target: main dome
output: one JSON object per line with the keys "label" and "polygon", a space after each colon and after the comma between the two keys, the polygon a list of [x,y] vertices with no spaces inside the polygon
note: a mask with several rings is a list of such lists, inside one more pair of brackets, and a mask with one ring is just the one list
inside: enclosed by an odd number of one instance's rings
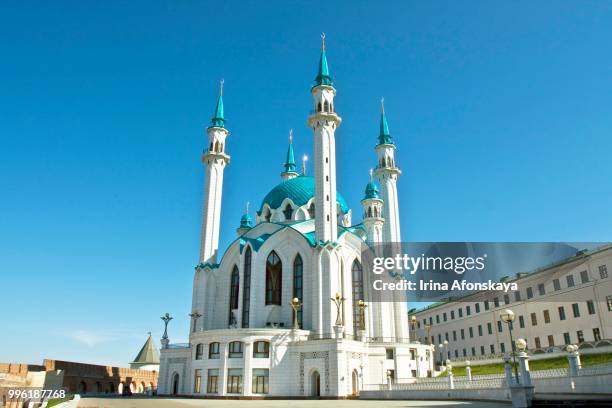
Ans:
{"label": "main dome", "polygon": [[[307,176],[300,176],[282,182],[276,186],[265,196],[258,212],[260,215],[265,203],[272,209],[278,209],[284,200],[288,197],[296,206],[300,207],[308,203],[309,200],[315,196],[315,181],[313,177]],[[344,199],[340,193],[336,192],[336,199],[342,213],[346,214],[348,211],[348,207]]]}

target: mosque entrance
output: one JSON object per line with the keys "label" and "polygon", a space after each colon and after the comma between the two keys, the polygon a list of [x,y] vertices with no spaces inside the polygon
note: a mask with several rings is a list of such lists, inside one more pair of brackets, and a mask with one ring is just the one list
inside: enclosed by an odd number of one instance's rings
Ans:
{"label": "mosque entrance", "polygon": [[177,373],[176,372],[173,378],[172,394],[174,395],[178,395],[179,387],[179,374]]}
{"label": "mosque entrance", "polygon": [[318,371],[314,371],[311,376],[311,396],[314,397],[320,397],[320,375]]}

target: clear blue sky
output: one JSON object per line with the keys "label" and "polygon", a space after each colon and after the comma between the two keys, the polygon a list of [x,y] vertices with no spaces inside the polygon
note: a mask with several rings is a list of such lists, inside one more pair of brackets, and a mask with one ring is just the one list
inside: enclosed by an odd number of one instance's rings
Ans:
{"label": "clear blue sky", "polygon": [[278,182],[290,127],[294,129],[296,155],[312,151],[312,135],[305,123],[311,104],[309,90],[317,68],[321,31],[327,32],[329,65],[338,91],[335,106],[345,121],[337,133],[338,187],[359,218],[359,202],[372,164],[379,117],[379,98],[384,95],[392,134],[397,142],[397,162],[404,171],[399,183],[403,238],[408,240],[607,241],[612,240],[612,114],[612,24],[612,3],[597,1],[528,1],[264,2],[4,2],[0,7],[0,282],[3,318],[0,340],[0,361],[39,362],[43,357],[124,365],[135,356],[150,330],[158,340],[163,326],[159,316],[167,311],[176,316],[169,329],[172,341],[186,341],[193,269],[198,256],[203,176],[200,154],[205,144],[204,131],[214,108],[219,78],[225,78],[225,111],[231,133],[227,145],[232,161],[226,172],[222,218],[222,248],[232,240],[247,199],[258,206],[265,193]]}

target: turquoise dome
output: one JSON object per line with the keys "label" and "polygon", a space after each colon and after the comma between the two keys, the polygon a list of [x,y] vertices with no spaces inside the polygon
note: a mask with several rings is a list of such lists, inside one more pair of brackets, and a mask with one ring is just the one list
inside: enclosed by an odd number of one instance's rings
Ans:
{"label": "turquoise dome", "polygon": [[372,199],[372,198],[376,199],[380,198],[378,189],[376,185],[372,182],[369,182],[366,187],[365,191],[365,195],[364,199]]}
{"label": "turquoise dome", "polygon": [[[282,182],[273,188],[265,197],[258,212],[260,215],[263,208],[264,204],[268,204],[273,210],[279,208],[285,198],[291,199],[295,205],[300,206],[306,205],[308,201],[315,196],[315,181],[313,177],[305,176],[300,176]],[[337,202],[340,207],[342,213],[348,213],[348,207],[343,197],[337,191],[336,196]]]}

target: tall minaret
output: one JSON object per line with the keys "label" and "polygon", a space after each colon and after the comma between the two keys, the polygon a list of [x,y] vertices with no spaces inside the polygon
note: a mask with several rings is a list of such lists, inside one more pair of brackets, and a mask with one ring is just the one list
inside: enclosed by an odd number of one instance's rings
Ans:
{"label": "tall minaret", "polygon": [[[381,116],[378,143],[375,148],[378,159],[378,164],[375,173],[380,183],[383,202],[383,212],[385,216],[385,221],[383,227],[383,241],[393,244],[387,248],[395,254],[401,251],[401,240],[397,186],[397,180],[401,172],[396,166],[394,155],[396,147],[390,135],[388,124],[384,108],[384,99],[381,99]],[[387,309],[393,317],[393,325],[382,324],[383,337],[394,337],[399,341],[404,341],[409,339],[407,307],[405,292],[401,291],[393,291],[393,303],[380,306]]]}
{"label": "tall minaret", "polygon": [[383,210],[385,217],[385,222],[383,228],[383,242],[401,242],[399,215],[397,185],[397,180],[401,172],[396,166],[394,155],[396,147],[390,135],[384,108],[384,99],[381,99],[381,111],[380,130],[378,138],[378,143],[375,147],[378,159],[378,164],[375,171],[375,174],[379,181],[381,188],[381,195],[384,203]]}
{"label": "tall minaret", "polygon": [[308,125],[314,130],[314,154],[315,188],[315,232],[317,242],[335,242],[337,238],[336,171],[335,152],[335,130],[341,124],[341,119],[334,111],[334,98],[337,91],[333,86],[327,63],[325,45],[325,37],[323,33],[321,54],[318,73],[311,91],[313,98],[314,113],[308,118]]}
{"label": "tall minaret", "polygon": [[294,152],[292,142],[293,138],[292,133],[292,128],[289,134],[289,145],[286,158],[286,161],[284,165],[284,170],[281,174],[282,180],[288,180],[293,178],[298,177],[297,168],[294,156]]}
{"label": "tall minaret", "polygon": [[203,218],[201,238],[200,263],[206,262],[215,263],[218,250],[222,192],[224,170],[230,160],[230,156],[225,153],[225,140],[229,133],[225,126],[224,112],[222,95],[223,91],[223,79],[220,83],[220,90],[215,112],[211,121],[211,125],[207,128],[208,140],[208,148],[202,155],[202,161],[206,166],[203,212]]}

